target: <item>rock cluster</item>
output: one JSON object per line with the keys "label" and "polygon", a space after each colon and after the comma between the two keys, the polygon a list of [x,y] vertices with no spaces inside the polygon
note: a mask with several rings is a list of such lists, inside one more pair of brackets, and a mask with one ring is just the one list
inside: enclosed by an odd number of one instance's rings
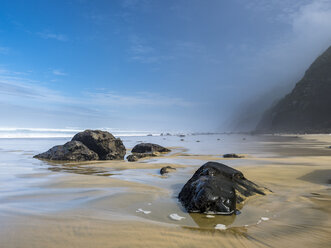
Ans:
{"label": "rock cluster", "polygon": [[72,140],[62,145],[55,146],[47,151],[38,155],[34,156],[35,158],[51,160],[74,161],[104,160],[120,160],[124,158],[126,151],[125,147],[122,142],[120,138],[116,138],[110,133],[105,131],[95,130],[86,130],[83,132],[77,133],[72,139]]}

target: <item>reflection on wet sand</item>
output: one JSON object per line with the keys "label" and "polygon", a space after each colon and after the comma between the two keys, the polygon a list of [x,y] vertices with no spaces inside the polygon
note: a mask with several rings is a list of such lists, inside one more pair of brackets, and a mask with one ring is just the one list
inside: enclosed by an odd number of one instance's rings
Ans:
{"label": "reflection on wet sand", "polygon": [[229,226],[234,223],[236,216],[237,215],[232,215],[228,216],[224,215],[210,215],[210,217],[208,217],[208,215],[196,213],[191,213],[190,215],[191,217],[198,226],[199,228],[204,229],[214,229],[217,224],[222,224],[226,226]]}
{"label": "reflection on wet sand", "polygon": [[80,174],[87,175],[106,176],[111,176],[115,174],[111,173],[107,170],[96,167],[91,167],[76,165],[54,165],[56,166],[51,166],[48,168],[50,171],[57,172],[64,172]]}

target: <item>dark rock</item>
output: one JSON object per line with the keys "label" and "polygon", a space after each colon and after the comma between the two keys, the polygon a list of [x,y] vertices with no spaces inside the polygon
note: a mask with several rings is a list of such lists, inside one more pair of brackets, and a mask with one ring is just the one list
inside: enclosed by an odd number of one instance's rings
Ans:
{"label": "dark rock", "polygon": [[134,147],[131,152],[133,153],[127,157],[128,161],[133,162],[131,161],[136,161],[141,158],[158,156],[160,153],[164,153],[172,151],[168,149],[159,145],[150,143],[141,143],[134,146]]}
{"label": "dark rock", "polygon": [[171,170],[175,170],[177,169],[170,166],[167,166],[162,168],[161,167],[160,174],[163,175],[170,172]]}
{"label": "dark rock", "polygon": [[265,195],[266,189],[258,186],[245,178],[243,174],[239,171],[220,163],[214,162],[208,162],[197,170],[190,180],[186,183],[179,194],[178,198],[188,212],[193,212],[208,213],[212,212],[218,214],[234,214],[236,209],[236,204],[241,203],[248,197],[256,194]]}
{"label": "dark rock", "polygon": [[232,154],[225,154],[224,153],[223,158],[242,158],[245,156],[238,155],[234,153],[230,153]]}
{"label": "dark rock", "polygon": [[217,140],[219,141],[221,139],[218,138]]}
{"label": "dark rock", "polygon": [[91,150],[98,154],[100,160],[119,160],[124,159],[125,154],[126,150],[120,138],[116,138],[110,133],[105,131],[95,130],[86,130],[83,132],[77,133],[72,140],[81,142]]}
{"label": "dark rock", "polygon": [[132,154],[127,156],[127,160],[130,162],[134,162],[137,161],[142,158],[150,157],[154,157],[158,155],[157,153],[134,153]]}
{"label": "dark rock", "polygon": [[198,139],[196,142],[200,142]]}
{"label": "dark rock", "polygon": [[180,141],[184,141],[184,139],[180,139]]}
{"label": "dark rock", "polygon": [[182,137],[182,138],[187,136],[182,134],[178,136],[181,137]]}
{"label": "dark rock", "polygon": [[138,161],[138,157],[132,154],[127,156],[127,159],[129,162],[133,162]]}
{"label": "dark rock", "polygon": [[256,129],[256,132],[263,133],[330,133],[331,131],[331,73],[331,45],[326,51],[315,60],[305,73],[303,78],[297,83],[292,91],[282,99],[272,106],[264,114]]}
{"label": "dark rock", "polygon": [[82,142],[76,141],[71,141],[61,145],[55,146],[47,151],[37,155],[33,157],[35,158],[51,160],[72,161],[81,161],[98,160],[99,158],[98,154],[91,150],[86,147]]}
{"label": "dark rock", "polygon": [[159,145],[150,143],[142,143],[138,144],[132,149],[132,153],[154,153],[156,152],[163,153],[172,151],[168,149]]}
{"label": "dark rock", "polygon": [[151,134],[147,134],[147,136],[154,136]]}

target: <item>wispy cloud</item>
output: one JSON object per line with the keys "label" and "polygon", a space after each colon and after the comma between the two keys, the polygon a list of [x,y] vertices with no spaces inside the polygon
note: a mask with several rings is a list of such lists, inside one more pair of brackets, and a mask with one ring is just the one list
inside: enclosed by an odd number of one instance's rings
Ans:
{"label": "wispy cloud", "polygon": [[60,41],[68,41],[68,37],[66,35],[62,34],[58,34],[47,31],[42,31],[44,32],[38,32],[37,35],[44,39],[52,39]]}
{"label": "wispy cloud", "polygon": [[129,39],[130,45],[129,52],[130,60],[138,62],[147,64],[154,63],[160,63],[164,61],[168,61],[174,59],[174,56],[168,54],[164,54],[154,47],[147,42],[146,39],[142,39],[142,38],[136,35],[132,35]]}
{"label": "wispy cloud", "polygon": [[101,109],[109,109],[109,106],[126,107],[144,107],[148,106],[153,108],[164,107],[192,107],[194,104],[181,98],[173,96],[168,96],[151,92],[140,92],[133,94],[121,94],[113,92],[79,92],[82,93],[74,97],[66,96],[60,92],[41,85],[42,82],[31,80],[25,77],[19,77],[12,74],[7,71],[0,71],[0,94],[2,99],[17,104],[27,102],[31,105],[40,106],[40,102],[46,106],[49,104],[70,105],[72,109],[74,106],[100,110]]}
{"label": "wispy cloud", "polygon": [[54,75],[61,76],[65,76],[68,74],[58,69],[53,69],[52,72]]}
{"label": "wispy cloud", "polygon": [[95,102],[99,104],[108,106],[115,105],[122,106],[137,107],[142,106],[165,107],[175,106],[180,107],[193,107],[194,103],[185,100],[181,98],[167,96],[150,92],[139,92],[132,95],[123,95],[112,92],[100,93],[87,93],[93,100]]}

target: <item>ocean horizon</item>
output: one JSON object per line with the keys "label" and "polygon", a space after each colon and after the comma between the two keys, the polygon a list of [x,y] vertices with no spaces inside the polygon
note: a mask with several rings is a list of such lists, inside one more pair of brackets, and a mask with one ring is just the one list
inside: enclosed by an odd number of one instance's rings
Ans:
{"label": "ocean horizon", "polygon": [[[14,127],[9,128],[3,127],[5,128],[0,128],[0,138],[68,138],[72,137],[79,132],[84,131],[84,129],[74,128],[57,128],[59,129],[53,128],[12,128]],[[129,130],[123,130],[108,128],[95,128],[97,129],[111,132],[114,136],[119,137],[143,136],[151,135],[156,136],[161,134],[161,132],[151,131]]]}

